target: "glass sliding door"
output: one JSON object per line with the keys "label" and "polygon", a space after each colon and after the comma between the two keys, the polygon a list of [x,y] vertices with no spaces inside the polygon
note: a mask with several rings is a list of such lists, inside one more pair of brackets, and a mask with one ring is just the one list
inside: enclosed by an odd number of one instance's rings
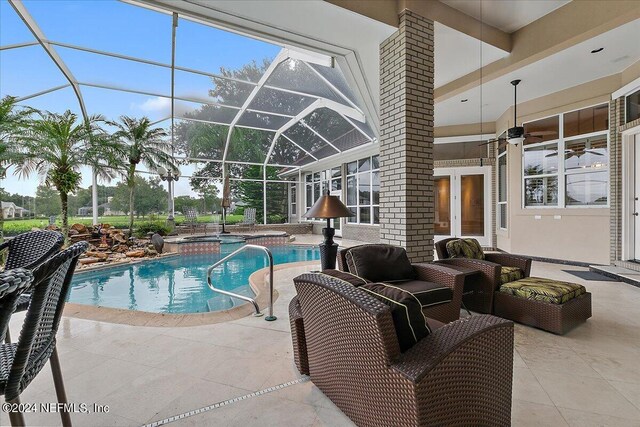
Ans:
{"label": "glass sliding door", "polygon": [[459,168],[449,168],[435,169],[434,173],[435,211],[435,217],[434,232],[436,241],[449,237],[472,237],[477,239],[483,246],[491,246],[491,193],[489,188],[491,167],[461,167]]}
{"label": "glass sliding door", "polygon": [[442,236],[446,237],[451,235],[451,212],[452,208],[451,204],[452,200],[451,193],[451,177],[447,175],[448,176],[438,176],[434,177],[435,197],[435,215],[434,234],[437,236]]}
{"label": "glass sliding door", "polygon": [[485,183],[483,174],[475,174],[471,175],[460,175],[460,224],[462,236],[485,236],[484,226],[485,218],[485,212],[484,208],[485,202],[485,195],[484,191]]}

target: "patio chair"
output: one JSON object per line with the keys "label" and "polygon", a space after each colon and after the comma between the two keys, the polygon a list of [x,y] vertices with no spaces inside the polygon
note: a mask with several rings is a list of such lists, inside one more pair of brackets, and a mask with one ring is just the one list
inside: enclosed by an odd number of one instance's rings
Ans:
{"label": "patio chair", "polygon": [[19,268],[7,270],[0,273],[0,342],[8,330],[9,321],[11,316],[14,312],[19,296],[31,285],[34,276],[30,270]]}
{"label": "patio chair", "polygon": [[[185,220],[186,218],[185,224],[189,229],[191,234],[198,231],[199,228],[202,228],[202,225],[198,223],[197,212],[194,208],[187,208],[185,212]],[[206,235],[206,223],[203,228]]]}
{"label": "patio chair", "polygon": [[[56,336],[71,281],[79,256],[87,250],[89,246],[87,242],[78,242],[43,263],[33,271],[33,279],[31,300],[17,344],[0,344],[0,392],[8,403],[20,403],[19,396],[37,375],[50,359],[51,368],[58,402],[63,404],[67,402],[56,345]],[[24,418],[21,412],[10,412],[11,425],[25,425]],[[63,409],[60,413],[63,426],[71,426],[70,414]]]}
{"label": "patio chair", "polygon": [[242,222],[240,223],[243,225],[248,225],[250,229],[254,229],[256,222],[256,209],[254,208],[245,208]]}
{"label": "patio chair", "polygon": [[[304,354],[309,359],[298,365],[307,368],[312,382],[358,426],[507,426],[511,424],[513,357],[513,322],[492,316],[480,315],[456,321],[432,331],[402,353],[398,329],[391,307],[364,290],[340,279],[323,274],[304,274],[294,279],[301,315],[304,319],[304,331],[292,330],[294,343],[304,341]],[[291,319],[294,328],[298,319]]]}
{"label": "patio chair", "polygon": [[[473,293],[465,296],[465,305],[470,309],[477,312],[489,314],[493,313],[494,293],[502,284],[528,277],[530,274],[532,259],[503,253],[484,253],[475,239],[446,238],[435,243],[435,247],[438,257],[437,263],[453,268],[472,269],[479,271],[479,277]],[[480,249],[475,250],[478,254],[477,258],[468,256],[451,257],[446,245],[457,240],[472,241],[473,246]]]}
{"label": "patio chair", "polygon": [[[62,234],[56,231],[44,230],[39,230],[23,233],[5,242],[0,245],[0,251],[7,249],[8,255],[5,267],[6,270],[21,268],[32,270],[45,261],[60,250],[64,242],[64,238]],[[15,311],[19,312],[27,310],[30,300],[30,294],[26,293],[19,296]],[[10,336],[8,332],[5,338],[10,343]]]}
{"label": "patio chair", "polygon": [[426,263],[411,264],[404,248],[391,245],[379,244],[365,244],[341,250],[338,254],[338,266],[339,270],[360,276],[370,282],[384,282],[412,293],[420,300],[425,316],[446,323],[459,319],[464,281],[464,276],[454,269],[446,266]]}

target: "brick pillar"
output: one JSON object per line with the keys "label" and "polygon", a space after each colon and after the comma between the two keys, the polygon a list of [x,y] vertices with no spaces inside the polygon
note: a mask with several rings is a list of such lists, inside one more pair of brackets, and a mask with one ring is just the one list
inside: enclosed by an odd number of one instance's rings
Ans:
{"label": "brick pillar", "polygon": [[400,15],[399,30],[381,44],[380,51],[381,128],[380,143],[380,178],[381,182],[380,205],[380,242],[405,247],[412,262],[422,262],[433,260],[434,206],[435,200],[433,190],[433,104],[434,52],[433,22],[405,9]]}

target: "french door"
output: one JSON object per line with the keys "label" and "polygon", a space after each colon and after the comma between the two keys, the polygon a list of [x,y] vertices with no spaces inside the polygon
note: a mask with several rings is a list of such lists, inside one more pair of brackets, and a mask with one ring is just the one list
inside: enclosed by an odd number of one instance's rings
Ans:
{"label": "french door", "polygon": [[435,216],[434,232],[436,241],[449,237],[471,237],[477,239],[482,246],[491,246],[491,167],[460,167],[458,168],[436,168],[434,172]]}

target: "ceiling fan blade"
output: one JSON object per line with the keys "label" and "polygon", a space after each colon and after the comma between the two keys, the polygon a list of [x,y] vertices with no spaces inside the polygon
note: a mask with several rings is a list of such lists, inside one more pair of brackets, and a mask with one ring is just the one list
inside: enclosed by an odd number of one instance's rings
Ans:
{"label": "ceiling fan blade", "polygon": [[591,149],[585,149],[584,152],[587,153],[594,155],[603,156],[606,154],[595,151]]}
{"label": "ceiling fan blade", "polygon": [[555,135],[558,133],[554,131],[535,131],[533,132],[529,132],[525,135],[536,136],[542,136]]}
{"label": "ceiling fan blade", "polygon": [[506,139],[504,138],[493,138],[495,139],[488,140],[484,142],[479,144],[479,146],[483,146],[488,145],[495,142],[506,142]]}

